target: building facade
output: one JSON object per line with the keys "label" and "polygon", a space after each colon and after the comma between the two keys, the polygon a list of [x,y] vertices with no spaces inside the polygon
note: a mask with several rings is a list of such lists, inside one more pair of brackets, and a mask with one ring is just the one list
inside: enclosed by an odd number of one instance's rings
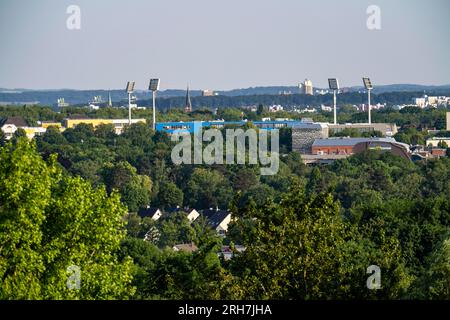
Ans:
{"label": "building facade", "polygon": [[[86,119],[88,118],[82,119],[75,119],[67,118],[63,120],[63,125],[66,129],[75,127],[77,125],[82,123],[85,124],[91,124],[94,128],[100,125],[105,124],[113,124],[116,134],[121,134],[126,126],[130,123],[128,119]],[[143,122],[141,123],[146,123],[146,119],[132,119],[132,124],[138,123]]]}
{"label": "building facade", "polygon": [[302,154],[310,154],[311,150],[311,147],[316,139],[320,139],[327,138],[329,135],[328,125],[320,123],[303,123],[299,122],[292,126],[292,150],[300,152]]}
{"label": "building facade", "polygon": [[313,95],[313,85],[311,80],[307,79],[306,78],[302,86],[302,93],[305,94],[309,95]]}
{"label": "building facade", "polygon": [[216,95],[214,91],[210,90],[203,90],[202,92],[202,96],[206,97],[210,96],[214,96]]}
{"label": "building facade", "polygon": [[311,149],[312,155],[349,155],[361,153],[367,150],[371,150],[388,151],[399,156],[409,159],[409,146],[405,144],[397,142],[394,138],[330,138],[326,139],[316,139],[313,144]]}
{"label": "building facade", "polygon": [[398,131],[397,127],[395,123],[373,123],[369,124],[365,123],[350,123],[346,124],[329,124],[330,134],[341,132],[345,129],[356,129],[361,133],[378,131],[382,133],[383,136],[390,137],[395,135]]}
{"label": "building facade", "polygon": [[[196,122],[192,121],[186,122],[160,122],[156,123],[156,131],[169,133],[170,134],[175,132],[175,131],[179,132],[194,133],[199,130],[203,128],[207,128],[222,129],[228,127],[238,127],[243,126],[249,122],[242,119],[242,121],[200,121]],[[275,129],[288,128],[292,128],[297,125],[303,122],[296,120],[285,120],[281,120],[253,121],[251,122],[254,126],[260,129],[270,130]]]}
{"label": "building facade", "polygon": [[40,127],[32,127],[27,124],[25,120],[21,117],[10,117],[0,122],[0,127],[4,134],[7,140],[11,139],[16,131],[20,129],[24,130],[27,138],[31,139],[36,136],[44,134],[46,132],[46,128]]}
{"label": "building facade", "polygon": [[445,143],[449,148],[450,146],[450,137],[433,137],[431,138],[426,140],[426,146],[437,147],[439,147],[439,144]]}

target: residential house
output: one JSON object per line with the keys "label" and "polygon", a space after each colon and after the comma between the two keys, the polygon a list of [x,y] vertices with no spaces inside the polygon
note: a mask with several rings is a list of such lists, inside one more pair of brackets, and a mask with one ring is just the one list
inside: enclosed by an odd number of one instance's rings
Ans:
{"label": "residential house", "polygon": [[209,221],[209,225],[214,229],[221,235],[225,235],[225,234],[228,230],[228,226],[231,221],[232,216],[230,212],[227,210],[214,209],[210,208],[209,210],[205,210],[204,209],[203,214]]}
{"label": "residential house", "polygon": [[200,215],[198,211],[196,209],[190,208],[184,208],[176,207],[174,208],[167,208],[165,211],[170,214],[170,213],[181,212],[185,213],[188,220],[191,222],[195,221]]}
{"label": "residential house", "polygon": [[432,148],[431,151],[431,155],[436,158],[445,157],[446,155],[446,149],[442,148]]}
{"label": "residential house", "polygon": [[2,131],[3,131],[5,135],[7,140],[11,139],[16,131],[20,128],[24,130],[28,138],[31,139],[36,135],[40,135],[45,133],[46,129],[41,127],[29,127],[25,120],[22,117],[16,116],[12,117],[9,117],[0,121],[0,127]]}
{"label": "residential house", "polygon": [[5,135],[8,140],[12,138],[15,132],[20,128],[24,130],[28,138],[31,139],[35,136],[44,134],[46,132],[46,128],[38,127],[30,127],[22,117],[18,116],[9,117],[0,122],[0,126]]}
{"label": "residential house", "polygon": [[138,211],[138,215],[142,218],[147,217],[149,217],[156,221],[162,216],[162,212],[159,208],[155,207],[146,207],[148,208],[143,208]]}
{"label": "residential house", "polygon": [[225,261],[226,260],[230,260],[233,257],[235,252],[241,253],[245,251],[246,249],[246,247],[242,245],[235,245],[234,250],[229,246],[222,246],[221,250],[218,255],[223,257]]}
{"label": "residential house", "polygon": [[426,140],[426,146],[437,147],[438,147],[443,144],[448,146],[449,148],[450,146],[450,137],[433,137]]}
{"label": "residential house", "polygon": [[185,244],[178,244],[174,245],[172,249],[177,252],[181,252],[180,251],[191,253],[194,252],[198,250],[198,247],[193,243],[189,243]]}

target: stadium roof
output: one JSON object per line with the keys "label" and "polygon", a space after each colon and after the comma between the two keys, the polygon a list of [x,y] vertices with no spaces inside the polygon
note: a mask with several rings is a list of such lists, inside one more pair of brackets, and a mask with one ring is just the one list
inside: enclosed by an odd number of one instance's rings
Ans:
{"label": "stadium roof", "polygon": [[330,138],[326,139],[316,139],[313,144],[312,146],[314,147],[329,146],[353,146],[357,144],[357,143],[366,142],[383,142],[396,143],[396,140],[393,138]]}

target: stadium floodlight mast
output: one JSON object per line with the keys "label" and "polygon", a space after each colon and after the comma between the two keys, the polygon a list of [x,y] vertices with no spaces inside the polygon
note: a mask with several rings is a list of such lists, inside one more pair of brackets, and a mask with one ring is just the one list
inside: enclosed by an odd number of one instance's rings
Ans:
{"label": "stadium floodlight mast", "polygon": [[156,91],[159,91],[160,79],[156,78],[154,79],[150,79],[149,88],[150,91],[152,91],[153,109],[152,113],[153,115],[153,130],[156,130],[156,112],[155,101]]}
{"label": "stadium floodlight mast", "polygon": [[133,81],[129,81],[128,83],[127,81],[126,91],[128,94],[128,100],[129,118],[129,124],[131,127],[131,95],[134,91],[135,82]]}
{"label": "stadium floodlight mast", "polygon": [[334,116],[334,123],[335,125],[337,124],[337,120],[336,103],[336,94],[338,89],[339,91],[339,83],[337,78],[329,78],[328,81],[330,90],[333,90],[333,102],[334,110],[333,108]]}
{"label": "stadium floodlight mast", "polygon": [[366,89],[368,93],[368,123],[371,124],[371,102],[370,97],[371,99],[371,91],[373,88],[370,78],[366,77],[363,77],[363,82]]}

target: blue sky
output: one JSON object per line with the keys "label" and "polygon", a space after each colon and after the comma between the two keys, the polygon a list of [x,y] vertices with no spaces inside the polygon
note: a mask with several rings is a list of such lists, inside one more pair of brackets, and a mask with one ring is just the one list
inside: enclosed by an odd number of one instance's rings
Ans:
{"label": "blue sky", "polygon": [[[309,77],[315,86],[327,86],[327,77],[339,77],[342,86],[360,85],[362,75],[369,75],[375,84],[409,83],[428,84],[450,84],[450,0],[340,0],[316,0],[312,1],[288,0],[229,0],[225,1],[187,0],[113,0],[0,0],[0,87],[13,88],[50,89],[66,88],[83,89],[122,88],[127,80],[136,80],[136,88],[145,89],[151,76],[162,78],[161,89],[185,88],[188,81],[192,89],[212,89],[216,90],[271,85],[295,85]],[[66,8],[73,3],[81,8],[81,30],[68,30]],[[381,12],[381,30],[369,30],[366,26],[368,5],[379,5]]]}

